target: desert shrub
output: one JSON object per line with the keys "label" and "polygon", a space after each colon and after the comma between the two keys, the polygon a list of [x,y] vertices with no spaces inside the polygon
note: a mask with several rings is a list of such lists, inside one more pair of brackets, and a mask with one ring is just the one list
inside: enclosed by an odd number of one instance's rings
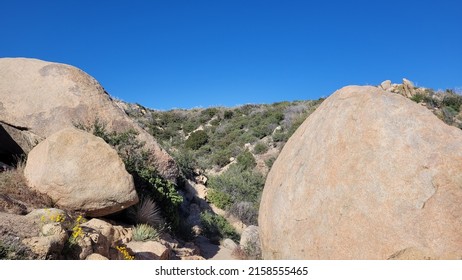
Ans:
{"label": "desert shrub", "polygon": [[31,251],[28,247],[21,243],[20,239],[14,236],[8,235],[0,236],[0,260],[26,260],[37,259],[37,256],[33,253]]}
{"label": "desert shrub", "polygon": [[158,240],[160,235],[160,231],[152,226],[147,224],[139,224],[134,227],[133,232],[133,240],[138,241],[147,241],[154,240],[154,241]]}
{"label": "desert shrub", "polygon": [[202,130],[198,130],[200,131],[193,132],[190,136],[186,141],[185,143],[185,147],[190,149],[195,150],[199,149],[200,147],[204,145],[208,142],[209,138],[206,132]]}
{"label": "desert shrub", "polygon": [[232,204],[232,200],[230,196],[228,194],[218,190],[212,189],[210,189],[207,194],[207,197],[209,201],[218,207],[222,209],[226,209],[227,208]]}
{"label": "desert shrub", "polygon": [[149,198],[142,198],[139,203],[127,209],[127,214],[134,225],[144,224],[156,227],[163,224],[163,220],[160,209],[157,205],[155,201],[148,197]]}
{"label": "desert shrub", "polygon": [[251,170],[245,169],[236,164],[234,164],[226,171],[220,175],[216,176],[211,176],[208,181],[209,193],[217,192],[214,198],[220,199],[221,208],[227,210],[235,203],[246,201],[251,202],[255,209],[258,209],[260,197],[264,186],[264,177],[259,173]]}
{"label": "desert shrub", "polygon": [[234,203],[229,209],[228,212],[229,213],[238,218],[245,224],[248,225],[255,225],[259,222],[257,221],[258,215],[258,209],[255,208],[255,204],[250,202],[244,201]]}
{"label": "desert shrub", "polygon": [[443,120],[446,123],[450,125],[452,125],[454,122],[454,117],[459,113],[453,107],[449,106],[446,106],[441,109]]}
{"label": "desert shrub", "polygon": [[194,153],[187,149],[180,149],[182,150],[175,151],[170,153],[174,158],[176,162],[179,167],[182,174],[184,176],[187,178],[193,178],[194,176],[194,170],[198,165],[197,161],[195,157]]}
{"label": "desert shrub", "polygon": [[216,115],[218,114],[219,110],[216,108],[208,108],[204,110],[200,113],[200,114],[199,118],[202,123],[204,123],[208,121]]}
{"label": "desert shrub", "polygon": [[249,257],[241,246],[237,246],[231,253],[234,258],[238,260],[247,260],[251,259]]}
{"label": "desert shrub", "polygon": [[225,149],[226,150],[219,150],[212,154],[211,158],[212,164],[222,167],[226,166],[230,162],[229,160],[231,156],[231,152],[229,150]]}
{"label": "desert shrub", "polygon": [[246,132],[241,134],[240,135],[238,139],[240,144],[242,145],[246,143],[252,143],[260,139],[254,135],[253,132],[249,131]]}
{"label": "desert shrub", "polygon": [[233,111],[229,110],[226,110],[224,113],[224,119],[228,119],[228,120],[233,118],[234,114]]}
{"label": "desert shrub", "polygon": [[303,114],[294,120],[292,125],[289,129],[287,133],[287,139],[289,139],[301,125],[306,119],[307,118],[307,114]]}
{"label": "desert shrub", "polygon": [[243,249],[248,259],[257,260],[261,260],[262,258],[262,253],[260,244],[257,243],[257,240],[253,240],[253,242],[247,242]]}
{"label": "desert shrub", "polygon": [[180,205],[183,201],[183,197],[177,192],[175,184],[160,177],[156,171],[148,166],[147,166],[135,173],[136,177],[135,180],[138,194],[144,197],[150,197],[157,203],[162,210],[164,216],[173,228],[177,228],[179,224],[179,214],[178,210]]}
{"label": "desert shrub", "polygon": [[243,169],[248,170],[253,169],[256,165],[256,161],[252,153],[247,150],[246,150],[237,157],[237,164],[243,168]]}
{"label": "desert shrub", "polygon": [[410,98],[413,101],[417,103],[420,103],[424,100],[425,96],[423,94],[417,93]]}
{"label": "desert shrub", "polygon": [[269,148],[268,148],[267,144],[266,144],[262,142],[258,142],[255,146],[253,150],[255,154],[263,154],[267,152]]}
{"label": "desert shrub", "polygon": [[462,104],[462,96],[456,94],[452,92],[448,92],[448,94],[444,97],[442,102],[443,106],[449,107],[450,108],[457,113],[460,112],[460,108]]}
{"label": "desert shrub", "polygon": [[162,120],[161,124],[165,126],[174,126],[179,129],[181,125],[181,124],[186,118],[183,113],[173,110],[169,110],[171,111],[164,112],[162,115]]}
{"label": "desert shrub", "polygon": [[7,259],[8,254],[9,256],[9,251],[10,251],[8,247],[4,245],[2,241],[0,239],[0,260],[3,260]]}
{"label": "desert shrub", "polygon": [[214,214],[210,212],[202,212],[201,215],[201,223],[204,228],[204,233],[207,237],[212,238],[218,236],[223,239],[228,238],[238,242],[240,237],[235,230],[224,217]]}
{"label": "desert shrub", "polygon": [[431,109],[438,108],[441,106],[441,101],[434,97],[434,95],[426,95],[428,96],[424,96],[423,102],[425,102],[427,107],[427,108]]}
{"label": "desert shrub", "polygon": [[15,168],[0,173],[0,203],[0,211],[4,211],[7,209],[15,209],[16,214],[28,214],[28,207],[37,208],[45,208],[54,206],[51,198],[44,194],[38,193],[27,186],[25,177],[24,176],[24,170],[25,164],[23,160],[19,160]]}
{"label": "desert shrub", "polygon": [[185,122],[182,127],[185,133],[189,133],[196,129],[198,126],[198,124],[192,121],[189,121],[189,120]]}
{"label": "desert shrub", "polygon": [[276,159],[275,157],[272,157],[266,160],[265,161],[266,166],[269,168],[271,168],[273,165]]}
{"label": "desert shrub", "polygon": [[220,119],[218,118],[215,119],[210,122],[210,124],[213,126],[218,126],[220,123]]}
{"label": "desert shrub", "polygon": [[288,139],[287,133],[285,133],[281,131],[276,131],[273,135],[272,137],[274,142],[286,142]]}
{"label": "desert shrub", "polygon": [[265,137],[266,136],[271,134],[274,128],[273,129],[272,124],[264,123],[262,124],[261,124],[252,128],[252,135],[259,139],[261,139]]}

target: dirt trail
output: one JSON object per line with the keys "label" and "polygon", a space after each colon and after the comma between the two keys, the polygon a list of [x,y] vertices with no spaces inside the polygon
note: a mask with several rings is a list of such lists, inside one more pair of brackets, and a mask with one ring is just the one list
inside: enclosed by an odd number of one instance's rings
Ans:
{"label": "dirt trail", "polygon": [[229,249],[222,247],[224,246],[214,244],[210,242],[207,238],[203,237],[198,237],[195,242],[196,245],[200,248],[201,254],[205,259],[210,260],[232,260],[237,259],[232,256],[232,251]]}

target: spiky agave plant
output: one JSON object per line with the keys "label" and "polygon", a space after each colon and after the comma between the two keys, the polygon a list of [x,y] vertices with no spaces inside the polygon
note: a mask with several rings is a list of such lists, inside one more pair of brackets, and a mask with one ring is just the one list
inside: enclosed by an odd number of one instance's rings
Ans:
{"label": "spiky agave plant", "polygon": [[145,241],[154,240],[154,241],[158,240],[161,232],[157,229],[149,225],[145,224],[139,224],[134,227],[133,232],[133,240],[138,241]]}
{"label": "spiky agave plant", "polygon": [[127,213],[130,219],[133,223],[138,225],[141,224],[145,224],[149,225],[153,227],[161,227],[164,222],[161,213],[160,209],[157,205],[155,201],[147,197],[141,198],[139,203],[129,208]]}

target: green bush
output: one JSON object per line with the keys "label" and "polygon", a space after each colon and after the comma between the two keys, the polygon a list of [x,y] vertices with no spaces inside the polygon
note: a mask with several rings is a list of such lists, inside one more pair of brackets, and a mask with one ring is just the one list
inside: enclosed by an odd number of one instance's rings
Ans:
{"label": "green bush", "polygon": [[424,99],[426,97],[422,94],[418,93],[416,94],[410,98],[413,101],[417,103],[421,103]]}
{"label": "green bush", "polygon": [[224,217],[214,214],[210,212],[201,213],[201,222],[204,228],[204,232],[207,237],[212,238],[218,235],[220,238],[224,239],[228,238],[233,240],[239,242],[240,237],[235,230],[227,221]]}
{"label": "green bush", "polygon": [[12,236],[6,236],[4,235],[0,237],[5,238],[0,240],[0,260],[27,260],[36,259],[38,256],[31,252],[31,251],[28,247],[21,243],[20,239],[16,237]]}
{"label": "green bush", "polygon": [[256,165],[256,161],[252,153],[247,150],[245,151],[237,157],[237,164],[243,168],[244,170],[248,170],[253,169]]}
{"label": "green bush", "polygon": [[257,221],[258,215],[258,210],[253,203],[245,201],[240,201],[242,202],[237,202],[235,203],[229,208],[228,213],[229,213],[238,218],[245,224],[248,225],[255,225],[259,222]]}
{"label": "green bush", "polygon": [[210,189],[207,194],[207,197],[209,201],[218,207],[222,209],[226,209],[232,204],[232,200],[230,196],[230,195],[227,194],[215,189]]}
{"label": "green bush", "polygon": [[212,163],[220,167],[222,167],[226,166],[230,161],[229,160],[231,156],[231,152],[228,150],[219,150],[215,152],[214,152],[211,157]]}
{"label": "green bush", "polygon": [[183,201],[183,197],[177,192],[175,184],[160,177],[156,171],[148,166],[145,167],[137,171],[134,176],[138,194],[142,196],[150,197],[159,204],[164,216],[173,228],[177,228],[179,224],[179,214],[178,210],[180,205]]}
{"label": "green bush", "polygon": [[194,177],[194,170],[198,165],[195,154],[191,151],[187,149],[182,149],[177,151],[169,153],[174,157],[174,158],[176,162],[179,167],[181,172],[185,177],[190,179]]}
{"label": "green bush", "polygon": [[156,241],[159,240],[160,233],[161,232],[152,226],[147,224],[139,224],[134,227],[133,232],[133,240],[138,241],[148,241],[152,240]]}
{"label": "green bush", "polygon": [[192,121],[186,121],[183,125],[183,127],[182,127],[185,133],[189,133],[196,129],[196,128],[200,125]]}
{"label": "green bush", "polygon": [[280,131],[276,131],[273,135],[272,137],[274,142],[286,142],[288,139],[288,137],[286,133]]}
{"label": "green bush", "polygon": [[462,104],[462,96],[456,94],[451,92],[449,92],[444,98],[442,104],[443,102],[443,106],[449,107],[454,111],[458,113],[459,111],[460,113],[460,108]]}
{"label": "green bush", "polygon": [[228,170],[217,176],[211,176],[208,181],[209,193],[211,192],[214,199],[218,200],[222,207],[222,209],[229,210],[231,205],[238,202],[247,201],[253,204],[255,209],[258,209],[261,193],[264,187],[265,179],[260,173],[251,170],[247,170],[236,164],[232,164]]}
{"label": "green bush", "polygon": [[287,138],[288,140],[303,123],[306,119],[307,118],[307,114],[304,114],[295,119],[287,134]]}
{"label": "green bush", "polygon": [[269,168],[271,168],[273,165],[276,159],[275,157],[272,157],[266,160],[265,161],[266,166]]}
{"label": "green bush", "polygon": [[268,145],[262,142],[258,142],[255,146],[253,150],[255,154],[263,154],[267,152],[269,148],[268,149]]}
{"label": "green bush", "polygon": [[200,131],[193,132],[186,141],[185,143],[185,147],[193,150],[197,150],[208,142],[209,138],[206,132],[202,130],[198,130]]}
{"label": "green bush", "polygon": [[200,115],[199,119],[200,119],[202,123],[204,123],[208,121],[216,115],[218,114],[219,110],[216,108],[208,108],[204,110],[203,110]]}
{"label": "green bush", "polygon": [[228,110],[227,109],[224,113],[224,119],[228,119],[229,121],[229,119],[233,118],[234,113],[232,112],[234,111]]}
{"label": "green bush", "polygon": [[449,125],[452,125],[454,122],[454,117],[459,113],[453,107],[449,106],[444,106],[441,111],[442,113],[443,121]]}

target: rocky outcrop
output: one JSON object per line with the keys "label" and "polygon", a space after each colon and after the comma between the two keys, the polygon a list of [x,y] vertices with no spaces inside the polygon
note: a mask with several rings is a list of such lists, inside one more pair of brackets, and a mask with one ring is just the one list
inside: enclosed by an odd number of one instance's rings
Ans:
{"label": "rocky outcrop", "polygon": [[27,238],[23,240],[23,244],[30,248],[32,252],[36,254],[40,259],[56,259],[60,257],[66,243],[68,239],[68,235],[66,231],[63,226],[59,223],[44,224],[38,237]]}
{"label": "rocky outcrop", "polygon": [[132,176],[128,174],[122,161],[114,150],[100,138],[74,128],[66,128],[52,135],[35,147],[29,154],[24,172],[28,185],[33,189],[50,197],[56,205],[68,210],[82,211],[93,217],[106,215],[120,211],[138,202],[138,197],[135,190]]}
{"label": "rocky outcrop", "polygon": [[417,94],[426,95],[427,95],[427,89],[422,87],[416,87],[413,82],[405,78],[403,78],[401,84],[392,84],[390,80],[387,80],[381,83],[378,87],[379,88],[386,91],[400,94],[401,95],[408,98],[411,98]]}
{"label": "rocky outcrop", "polygon": [[259,218],[263,257],[267,259],[381,259],[414,257],[439,259],[462,258],[462,173],[462,130],[445,124],[425,108],[399,95],[390,93],[374,87],[349,86],[336,92],[322,103],[320,107],[306,120],[289,140],[271,169],[263,192]]}
{"label": "rocky outcrop", "polygon": [[403,88],[403,92],[404,96],[409,98],[415,95],[416,94],[415,87],[414,83],[407,79],[403,78],[403,85],[402,83]]}
{"label": "rocky outcrop", "polygon": [[72,66],[33,59],[17,58],[0,58],[0,123],[4,130],[15,131],[8,134],[7,140],[13,140],[4,145],[5,134],[0,126],[0,154],[23,152],[27,153],[41,140],[64,128],[73,127],[77,124],[92,124],[96,119],[107,125],[107,129],[111,131],[124,132],[128,130],[136,130],[138,140],[145,143],[145,149],[150,151],[153,163],[163,177],[172,181],[176,179],[179,173],[176,163],[158,144],[151,135],[142,129],[119,108],[96,80],[84,72]]}

